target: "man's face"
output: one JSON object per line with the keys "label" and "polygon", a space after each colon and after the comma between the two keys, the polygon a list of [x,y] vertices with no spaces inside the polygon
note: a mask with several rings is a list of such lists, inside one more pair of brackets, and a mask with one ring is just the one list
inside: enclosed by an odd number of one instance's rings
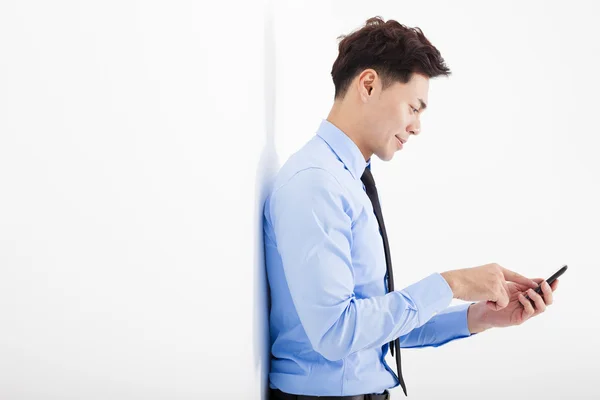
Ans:
{"label": "man's face", "polygon": [[424,107],[428,102],[429,77],[419,74],[413,74],[410,81],[404,84],[397,81],[382,91],[381,81],[378,75],[371,81],[372,87],[368,101],[364,104],[368,130],[363,139],[368,149],[382,160],[387,161],[391,160],[396,151],[401,149],[401,141],[406,142],[411,134],[418,134],[420,129],[420,117]]}

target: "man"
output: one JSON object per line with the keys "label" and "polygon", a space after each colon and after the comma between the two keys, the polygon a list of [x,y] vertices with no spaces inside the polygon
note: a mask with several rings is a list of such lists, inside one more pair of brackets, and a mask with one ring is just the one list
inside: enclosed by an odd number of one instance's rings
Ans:
{"label": "man", "polygon": [[[394,290],[389,246],[370,163],[372,154],[387,162],[414,135],[420,132],[420,116],[427,106],[429,79],[450,73],[439,53],[418,28],[408,28],[392,20],[386,22],[378,17],[367,20],[366,26],[342,39],[332,72],[336,98],[327,119],[323,120],[315,136],[283,165],[265,202],[264,215],[265,256],[271,296],[270,330],[271,336],[271,370],[269,376],[272,399],[310,399],[317,396],[340,399],[387,399],[390,389],[399,385],[406,391],[400,368],[400,348],[436,346],[492,328],[516,325],[543,312],[552,302],[557,280],[551,287],[541,279],[531,280],[494,263],[433,274],[401,290]],[[386,363],[385,355],[395,350],[397,375]],[[449,306],[454,297],[470,303]],[[533,291],[539,284],[542,288],[543,297]]]}

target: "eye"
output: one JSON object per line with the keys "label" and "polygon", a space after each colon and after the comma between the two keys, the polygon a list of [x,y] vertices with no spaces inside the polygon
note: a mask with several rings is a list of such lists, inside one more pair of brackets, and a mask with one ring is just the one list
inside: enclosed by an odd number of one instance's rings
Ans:
{"label": "eye", "polygon": [[411,106],[412,110],[414,113],[418,113],[418,110]]}

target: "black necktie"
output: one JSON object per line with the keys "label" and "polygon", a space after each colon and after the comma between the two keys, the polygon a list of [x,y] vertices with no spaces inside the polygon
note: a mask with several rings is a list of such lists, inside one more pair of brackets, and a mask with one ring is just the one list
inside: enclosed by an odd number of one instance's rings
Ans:
{"label": "black necktie", "polygon": [[[381,208],[375,183],[375,182],[369,167],[367,167],[360,180],[365,184],[366,192],[373,206],[374,212],[378,222],[383,241],[388,279],[388,286],[389,292],[394,290],[393,274],[391,260],[389,245]],[[406,396],[407,394],[406,386],[402,375],[401,368],[400,345],[400,341],[398,337],[394,341],[390,342],[390,351],[393,357],[394,355],[394,349],[396,349],[396,355],[395,357],[399,381]]]}

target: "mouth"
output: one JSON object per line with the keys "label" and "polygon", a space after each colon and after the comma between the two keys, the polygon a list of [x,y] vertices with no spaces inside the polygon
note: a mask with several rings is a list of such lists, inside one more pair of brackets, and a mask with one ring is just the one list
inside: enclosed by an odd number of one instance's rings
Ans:
{"label": "mouth", "polygon": [[399,147],[402,148],[404,143],[406,143],[397,135],[395,135],[396,140]]}

